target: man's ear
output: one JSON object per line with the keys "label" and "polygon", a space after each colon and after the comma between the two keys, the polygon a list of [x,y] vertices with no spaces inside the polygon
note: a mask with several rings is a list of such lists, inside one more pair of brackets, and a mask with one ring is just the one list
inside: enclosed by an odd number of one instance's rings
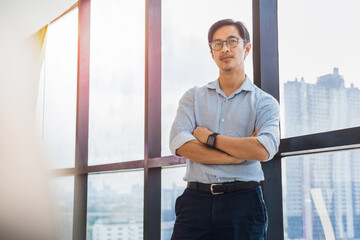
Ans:
{"label": "man's ear", "polygon": [[252,46],[251,43],[247,43],[245,46],[245,50],[244,59],[246,58],[250,51]]}

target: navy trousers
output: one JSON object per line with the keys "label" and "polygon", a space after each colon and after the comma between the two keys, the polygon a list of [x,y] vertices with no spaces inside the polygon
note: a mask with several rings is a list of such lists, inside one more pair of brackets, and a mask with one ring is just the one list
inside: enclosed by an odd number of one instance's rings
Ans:
{"label": "navy trousers", "polygon": [[182,195],[177,198],[175,206],[176,219],[171,240],[265,240],[268,220],[266,207],[263,198],[261,187],[259,186],[253,189],[244,190],[216,195],[210,193],[200,192],[187,188]]}

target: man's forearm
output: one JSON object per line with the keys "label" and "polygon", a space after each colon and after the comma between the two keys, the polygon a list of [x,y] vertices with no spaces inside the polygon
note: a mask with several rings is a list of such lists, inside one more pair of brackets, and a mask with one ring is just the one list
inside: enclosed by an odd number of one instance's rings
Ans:
{"label": "man's forearm", "polygon": [[268,160],[269,154],[265,148],[255,137],[251,137],[235,138],[222,135],[218,135],[216,139],[216,143],[215,147],[235,157],[248,160],[256,160],[263,161]]}
{"label": "man's forearm", "polygon": [[197,140],[193,140],[186,143],[178,149],[177,150],[177,154],[187,158],[193,161],[204,164],[238,164],[243,162],[245,161],[235,157],[234,157],[224,152],[214,149],[208,147]]}
{"label": "man's forearm", "polygon": [[[216,142],[215,147],[220,150],[229,154],[230,155],[240,159],[249,160],[253,160],[264,161],[268,159],[269,155],[268,151],[266,149],[255,137],[260,129],[258,129],[249,137],[241,137],[237,138],[220,135],[216,136]],[[193,133],[193,134],[199,142],[205,144],[209,136],[212,132],[206,128],[197,126]]]}

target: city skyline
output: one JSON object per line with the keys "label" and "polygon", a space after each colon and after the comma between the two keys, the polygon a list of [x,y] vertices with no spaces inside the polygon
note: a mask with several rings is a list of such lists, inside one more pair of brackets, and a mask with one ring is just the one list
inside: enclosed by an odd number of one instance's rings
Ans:
{"label": "city skyline", "polygon": [[[283,158],[282,162],[283,168],[283,188],[284,226],[287,239],[304,239],[308,240],[333,239],[360,239],[360,233],[360,211],[360,182],[358,170],[360,166],[360,150],[355,150],[312,154]],[[285,132],[287,137],[309,134],[356,126],[360,125],[360,88],[353,87],[347,88],[344,83],[344,78],[339,73],[339,69],[335,67],[332,73],[318,76],[316,83],[307,83],[304,78],[284,83],[284,111]]]}

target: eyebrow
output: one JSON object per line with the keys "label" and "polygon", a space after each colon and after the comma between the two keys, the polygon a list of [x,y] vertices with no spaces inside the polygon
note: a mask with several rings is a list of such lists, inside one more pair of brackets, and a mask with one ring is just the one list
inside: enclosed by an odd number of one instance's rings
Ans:
{"label": "eyebrow", "polygon": [[[242,39],[238,37],[233,35],[228,36],[226,39],[227,40],[230,38],[237,38]],[[223,41],[220,39],[215,39],[212,41]]]}

